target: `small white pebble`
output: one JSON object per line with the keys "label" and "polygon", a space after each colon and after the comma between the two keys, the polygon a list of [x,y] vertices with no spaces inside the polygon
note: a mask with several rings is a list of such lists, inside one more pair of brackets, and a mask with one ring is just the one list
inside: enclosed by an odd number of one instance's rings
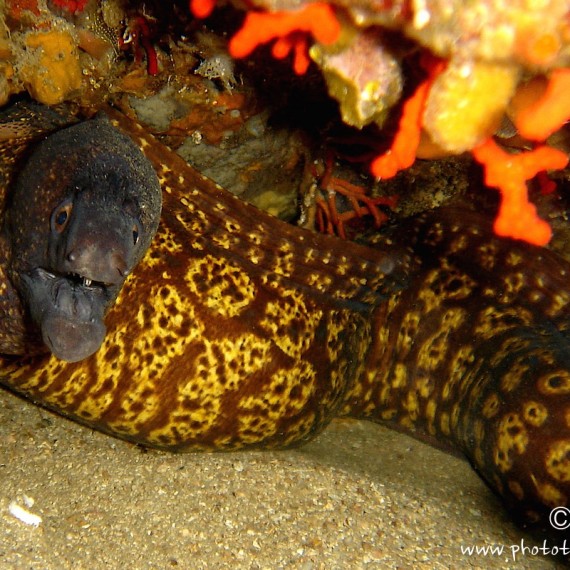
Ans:
{"label": "small white pebble", "polygon": [[25,495],[22,495],[22,499],[25,506],[29,508],[33,507],[35,500],[31,497],[27,495],[23,494]]}
{"label": "small white pebble", "polygon": [[42,520],[40,516],[30,512],[22,506],[18,505],[16,501],[12,501],[8,506],[8,510],[10,514],[25,524],[36,527],[36,528],[41,524]]}

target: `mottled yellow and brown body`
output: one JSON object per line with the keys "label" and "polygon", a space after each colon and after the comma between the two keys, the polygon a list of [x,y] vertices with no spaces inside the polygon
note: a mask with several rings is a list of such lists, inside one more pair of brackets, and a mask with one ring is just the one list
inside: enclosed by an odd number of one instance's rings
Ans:
{"label": "mottled yellow and brown body", "polygon": [[1,380],[11,388],[59,412],[114,435],[146,445],[175,450],[227,450],[252,447],[275,448],[304,443],[338,414],[380,421],[465,454],[512,509],[526,520],[539,520],[551,507],[570,504],[570,355],[568,349],[568,264],[552,253],[519,243],[498,240],[478,214],[448,209],[416,218],[367,247],[313,234],[282,223],[242,203],[191,169],[176,155],[144,134],[143,130],[117,115],[115,119],[140,145],[158,172],[164,192],[162,224],[148,254],[130,277],[106,320],[109,332],[99,352],[83,362],[68,365],[52,357],[0,360]]}
{"label": "mottled yellow and brown body", "polygon": [[421,216],[397,229],[398,242],[411,247],[423,262],[417,278],[375,311],[373,328],[375,336],[367,356],[366,371],[347,398],[343,414],[380,421],[464,454],[488,483],[504,499],[514,515],[526,522],[538,521],[554,507],[570,505],[570,359],[568,330],[570,326],[570,265],[555,253],[520,242],[493,237],[490,220],[465,208],[448,208]]}
{"label": "mottled yellow and brown body", "polygon": [[392,253],[347,243],[337,252],[326,237],[286,225],[246,205],[188,167],[181,158],[149,138],[132,124],[125,123],[155,165],[164,190],[162,222],[149,252],[131,276],[106,320],[109,333],[95,356],[71,366],[54,358],[4,361],[1,371],[11,386],[46,405],[109,432],[142,443],[173,449],[234,449],[249,446],[277,447],[302,442],[323,428],[337,412],[352,381],[359,377],[371,333],[368,319],[371,308],[403,285],[399,281],[408,274],[411,257],[394,247]]}

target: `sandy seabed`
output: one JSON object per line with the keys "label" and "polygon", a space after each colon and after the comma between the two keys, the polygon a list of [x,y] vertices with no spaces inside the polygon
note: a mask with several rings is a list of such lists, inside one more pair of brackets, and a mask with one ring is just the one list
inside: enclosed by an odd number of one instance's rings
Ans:
{"label": "sandy seabed", "polygon": [[[335,421],[320,437],[304,447],[290,451],[179,455],[143,449],[92,431],[0,390],[0,472],[3,480],[0,496],[0,568],[57,570],[140,569],[344,569],[563,568],[552,556],[532,555],[530,548],[544,545],[512,526],[498,502],[466,462],[374,424],[355,421]],[[14,504],[42,519],[37,526],[27,524],[12,513]],[[503,547],[503,554],[467,553],[468,548]],[[514,550],[522,545],[530,549],[513,559]]]}

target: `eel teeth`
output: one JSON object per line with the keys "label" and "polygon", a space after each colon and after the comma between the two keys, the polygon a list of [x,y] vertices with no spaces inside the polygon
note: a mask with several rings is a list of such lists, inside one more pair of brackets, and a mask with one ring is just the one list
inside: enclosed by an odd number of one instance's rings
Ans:
{"label": "eel teeth", "polygon": [[84,277],[83,280],[83,285],[87,287],[88,287],[92,284],[92,280]]}

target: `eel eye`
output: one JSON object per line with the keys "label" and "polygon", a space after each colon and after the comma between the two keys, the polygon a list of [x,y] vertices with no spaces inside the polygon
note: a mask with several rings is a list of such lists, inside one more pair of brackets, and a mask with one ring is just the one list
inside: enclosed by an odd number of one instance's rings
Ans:
{"label": "eel eye", "polygon": [[68,224],[71,217],[71,213],[73,206],[71,200],[66,200],[61,204],[53,211],[51,219],[51,223],[52,229],[58,233],[62,233],[65,229]]}
{"label": "eel eye", "polygon": [[139,226],[136,224],[134,224],[132,230],[132,232],[133,242],[135,246],[138,242],[139,240]]}

